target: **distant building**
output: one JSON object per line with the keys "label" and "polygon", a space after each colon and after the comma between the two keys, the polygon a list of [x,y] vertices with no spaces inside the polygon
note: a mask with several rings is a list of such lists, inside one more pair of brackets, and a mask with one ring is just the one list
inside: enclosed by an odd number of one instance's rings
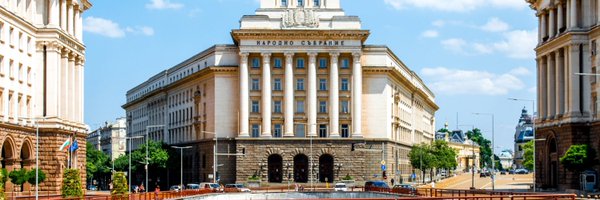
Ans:
{"label": "distant building", "polygon": [[87,138],[87,142],[103,152],[104,153],[110,156],[111,160],[113,160],[117,158],[121,155],[125,154],[126,148],[126,118],[119,118],[114,122],[110,123],[106,121],[105,125],[89,133]]}
{"label": "distant building", "polygon": [[503,150],[498,156],[500,160],[501,166],[502,164],[503,169],[512,169],[513,167],[513,154],[511,150]]}
{"label": "distant building", "polygon": [[457,166],[456,171],[469,171],[469,168],[473,166],[473,161],[475,161],[475,167],[479,169],[479,157],[480,147],[467,137],[463,131],[459,130],[449,131],[447,122],[445,128],[440,131],[436,132],[435,136],[436,140],[443,140],[448,142],[449,146],[457,151]]}
{"label": "distant building", "polygon": [[514,138],[515,145],[514,148],[514,163],[516,168],[523,168],[523,153],[524,155],[523,145],[528,142],[532,140],[534,137],[533,129],[533,125],[531,115],[529,115],[527,110],[524,107],[522,110],[521,116],[516,127]]}

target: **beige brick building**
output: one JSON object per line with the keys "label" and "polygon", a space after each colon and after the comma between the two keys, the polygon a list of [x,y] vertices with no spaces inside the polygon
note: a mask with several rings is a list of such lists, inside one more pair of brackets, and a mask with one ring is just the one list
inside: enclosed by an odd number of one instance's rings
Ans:
{"label": "beige brick building", "polygon": [[[151,139],[163,141],[171,145],[193,145],[195,149],[184,152],[185,159],[190,161],[184,168],[184,183],[211,181],[215,161],[222,182],[244,182],[249,176],[258,175],[266,182],[277,183],[292,181],[307,184],[312,176],[315,182],[334,181],[347,174],[361,180],[382,178],[381,160],[386,160],[386,176],[390,179],[407,178],[413,171],[408,160],[408,154],[413,144],[432,141],[434,137],[436,104],[434,95],[416,74],[411,70],[386,46],[365,44],[370,32],[361,28],[359,17],[345,15],[338,0],[263,0],[255,15],[242,16],[239,28],[231,32],[234,44],[214,46],[159,74],[128,91],[125,108],[128,119],[128,133],[132,136],[148,134]],[[245,155],[213,155],[214,137],[218,139],[218,154],[246,152]],[[177,184],[178,177],[168,181]],[[357,151],[351,151],[353,142]],[[157,128],[151,125],[164,125]]]}
{"label": "beige brick building", "polygon": [[[59,147],[69,136],[76,135],[80,146],[85,147],[86,126],[83,119],[83,80],[85,56],[85,47],[82,41],[82,14],[92,6],[88,0],[0,0],[0,166],[10,170],[35,167],[36,127],[39,127],[39,166],[47,175],[47,180],[40,185],[41,194],[55,194],[60,192],[63,171],[67,165],[66,151],[59,151]],[[74,157],[73,165],[81,170],[83,181],[85,181],[85,148],[80,148]],[[22,192],[27,196],[33,188],[26,184],[22,190],[9,183],[6,188],[6,192]]]}

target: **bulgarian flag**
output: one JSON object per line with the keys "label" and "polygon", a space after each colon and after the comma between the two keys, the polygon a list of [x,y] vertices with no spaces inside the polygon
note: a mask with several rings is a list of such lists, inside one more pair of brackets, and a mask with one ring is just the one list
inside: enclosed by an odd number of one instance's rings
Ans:
{"label": "bulgarian flag", "polygon": [[71,137],[67,138],[67,140],[60,146],[59,151],[62,151],[66,149],[70,149],[69,148],[71,144],[71,138],[69,138]]}

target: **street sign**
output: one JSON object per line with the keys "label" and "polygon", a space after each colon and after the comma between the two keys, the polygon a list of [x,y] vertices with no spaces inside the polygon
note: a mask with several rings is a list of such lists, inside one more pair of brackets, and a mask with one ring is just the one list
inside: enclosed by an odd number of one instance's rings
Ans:
{"label": "street sign", "polygon": [[380,163],[382,164],[380,165],[385,165],[386,163],[385,159],[384,161],[383,159]]}
{"label": "street sign", "polygon": [[386,170],[386,165],[381,165],[381,170],[384,171]]}

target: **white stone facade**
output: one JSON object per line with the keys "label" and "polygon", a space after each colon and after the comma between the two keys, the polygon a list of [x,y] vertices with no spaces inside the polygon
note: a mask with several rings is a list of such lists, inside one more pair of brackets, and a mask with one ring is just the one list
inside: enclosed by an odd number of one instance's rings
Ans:
{"label": "white stone facade", "polygon": [[126,118],[117,118],[115,122],[107,122],[99,128],[89,133],[87,137],[87,142],[97,149],[108,155],[111,160],[114,160],[125,153],[127,149],[126,128]]}

